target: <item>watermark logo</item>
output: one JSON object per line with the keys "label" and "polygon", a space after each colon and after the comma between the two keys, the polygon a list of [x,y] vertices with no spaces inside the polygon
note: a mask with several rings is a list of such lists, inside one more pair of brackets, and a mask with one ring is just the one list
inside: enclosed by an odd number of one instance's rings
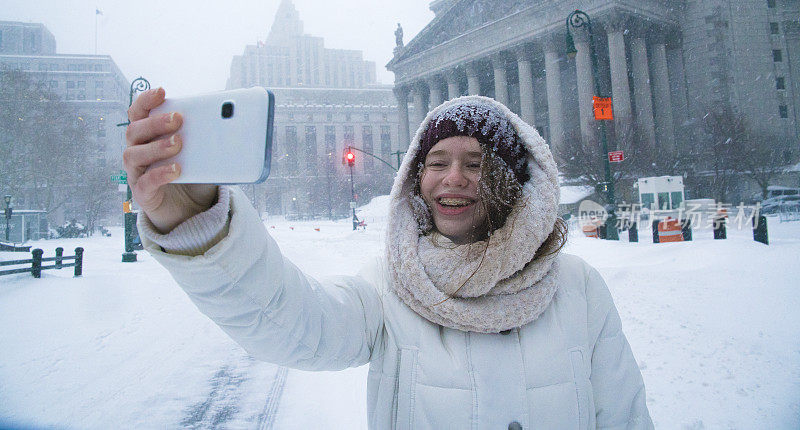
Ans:
{"label": "watermark logo", "polygon": [[[652,210],[637,203],[622,203],[617,205],[615,212],[617,228],[626,228],[635,223],[641,228],[643,222],[649,223],[655,220],[663,220],[667,218],[678,220],[681,226],[696,229],[719,229],[724,225],[728,228],[735,228],[739,229],[752,228],[755,220],[761,215],[761,207],[760,202],[752,205],[739,204],[735,206],[727,203],[717,203],[709,205],[690,203],[673,210]],[[603,205],[590,200],[583,200],[579,206],[578,211],[578,219],[581,224],[603,224],[609,216]]]}

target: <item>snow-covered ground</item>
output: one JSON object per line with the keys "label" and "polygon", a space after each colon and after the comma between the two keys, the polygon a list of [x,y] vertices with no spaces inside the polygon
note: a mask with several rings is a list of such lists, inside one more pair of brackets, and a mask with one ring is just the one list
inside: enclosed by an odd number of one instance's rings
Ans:
{"label": "snow-covered ground", "polygon": [[[101,429],[114,428],[366,428],[366,368],[316,373],[288,370],[252,360],[198,311],[162,268],[148,254],[138,251],[139,263],[121,263],[122,230],[112,229],[113,236],[33,242],[50,257],[57,246],[63,246],[67,255],[77,246],[85,247],[84,276],[73,279],[71,269],[44,271],[41,280],[24,274],[0,277],[0,427]],[[713,241],[711,231],[695,231],[693,243],[652,244],[647,231],[641,231],[641,243],[603,241],[581,237],[575,227],[566,252],[579,255],[599,269],[608,282],[648,388],[648,404],[657,428],[726,428],[757,429],[800,428],[800,222],[782,223],[770,218],[770,246],[753,242],[751,230],[729,230],[729,240]],[[312,275],[355,274],[362,263],[382,252],[381,242],[386,220],[385,198],[361,209],[368,229],[353,232],[350,220],[290,222],[268,218],[264,224],[292,261]],[[27,258],[25,253],[0,253],[0,260]]]}

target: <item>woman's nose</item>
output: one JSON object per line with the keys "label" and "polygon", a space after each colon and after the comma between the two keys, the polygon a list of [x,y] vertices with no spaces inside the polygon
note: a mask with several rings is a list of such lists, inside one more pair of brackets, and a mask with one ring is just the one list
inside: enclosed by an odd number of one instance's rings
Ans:
{"label": "woman's nose", "polygon": [[451,166],[443,180],[444,185],[462,187],[467,185],[469,181],[461,167],[457,165]]}

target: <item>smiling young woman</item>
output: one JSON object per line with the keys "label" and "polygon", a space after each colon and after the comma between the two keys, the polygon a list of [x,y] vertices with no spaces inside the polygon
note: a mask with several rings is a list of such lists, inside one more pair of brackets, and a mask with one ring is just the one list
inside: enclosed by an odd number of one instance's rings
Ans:
{"label": "smiling young woman", "polygon": [[420,179],[420,194],[432,212],[433,222],[438,232],[458,244],[470,243],[485,235],[488,228],[488,219],[484,203],[478,193],[478,187],[481,177],[482,151],[476,138],[464,136],[453,136],[441,140],[432,147],[424,161]]}
{"label": "smiling young woman", "polygon": [[[566,231],[557,213],[559,195],[558,172],[549,148],[537,132],[503,105],[486,97],[470,96],[447,101],[428,114],[410,145],[392,189],[384,255],[353,276],[317,281],[287,262],[245,195],[236,187],[219,186],[214,206],[198,214],[192,210],[179,210],[185,220],[163,235],[149,218],[168,217],[156,210],[146,210],[138,223],[144,246],[172,274],[196,305],[255,358],[304,370],[334,370],[368,364],[368,421],[370,429],[451,428],[653,428],[646,405],[642,378],[621,326],[613,300],[601,276],[581,259],[561,253]],[[150,145],[160,131],[133,118],[138,128],[151,129],[142,135],[132,134],[133,144]],[[171,186],[146,181],[135,190],[145,197]],[[147,168],[128,156],[130,169]],[[141,97],[132,108],[149,109]]]}

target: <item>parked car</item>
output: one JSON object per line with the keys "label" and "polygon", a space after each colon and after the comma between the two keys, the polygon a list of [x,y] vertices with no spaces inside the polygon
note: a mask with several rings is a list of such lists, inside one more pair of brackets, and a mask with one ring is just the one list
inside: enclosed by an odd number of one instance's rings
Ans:
{"label": "parked car", "polygon": [[769,198],[762,201],[761,206],[761,214],[773,214],[788,211],[796,211],[800,210],[800,195],[781,195],[775,197]]}

